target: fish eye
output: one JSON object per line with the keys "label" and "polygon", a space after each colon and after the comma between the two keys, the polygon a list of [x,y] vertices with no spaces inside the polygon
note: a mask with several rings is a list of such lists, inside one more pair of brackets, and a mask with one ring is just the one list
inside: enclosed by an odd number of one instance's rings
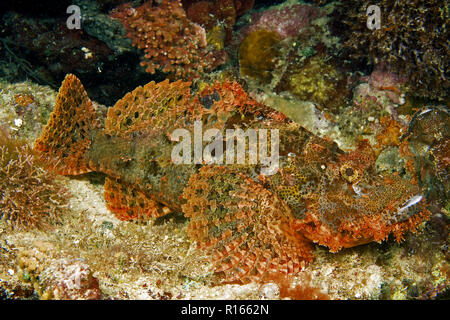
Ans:
{"label": "fish eye", "polygon": [[347,163],[340,167],[340,173],[343,178],[350,183],[353,183],[357,181],[359,177],[359,175],[358,170],[357,170]]}
{"label": "fish eye", "polygon": [[345,171],[345,175],[348,176],[353,176],[354,172],[355,171],[351,168],[346,168]]}

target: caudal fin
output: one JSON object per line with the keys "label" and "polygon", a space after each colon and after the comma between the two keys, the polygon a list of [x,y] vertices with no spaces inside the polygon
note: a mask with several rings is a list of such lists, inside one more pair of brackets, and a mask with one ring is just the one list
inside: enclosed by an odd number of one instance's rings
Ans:
{"label": "caudal fin", "polygon": [[65,77],[57,97],[54,110],[47,124],[44,128],[40,136],[35,143],[35,149],[39,151],[49,159],[57,159],[50,164],[53,170],[59,174],[66,175],[76,175],[86,173],[92,171],[89,167],[85,159],[85,155],[91,144],[92,140],[93,131],[101,127],[97,114],[83,86],[78,78],[74,74],[70,74]]}

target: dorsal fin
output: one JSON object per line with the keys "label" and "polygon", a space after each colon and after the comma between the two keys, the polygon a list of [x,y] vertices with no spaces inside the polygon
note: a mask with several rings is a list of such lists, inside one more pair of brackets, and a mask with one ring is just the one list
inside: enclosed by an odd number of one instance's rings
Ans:
{"label": "dorsal fin", "polygon": [[35,143],[35,149],[52,159],[57,161],[51,165],[53,170],[60,174],[67,175],[74,175],[86,173],[91,171],[85,161],[84,156],[91,143],[91,134],[92,130],[100,127],[100,123],[96,112],[83,86],[78,78],[72,74],[68,74],[64,80],[57,96],[54,110],[47,124],[44,128],[40,136]]}
{"label": "dorsal fin", "polygon": [[285,115],[274,109],[259,102],[250,96],[242,86],[238,82],[226,80],[228,81],[218,81],[204,87],[203,90],[199,91],[195,98],[199,100],[203,105],[214,113],[219,114],[223,113],[230,114],[237,111],[242,115],[249,113],[254,115],[256,117],[264,119],[270,119],[279,123],[287,123],[292,121]]}
{"label": "dorsal fin", "polygon": [[151,82],[142,87],[138,87],[133,91],[128,93],[112,107],[108,109],[108,115],[105,124],[106,133],[110,135],[123,136],[129,136],[131,132],[140,131],[144,131],[149,128],[160,130],[171,125],[185,111],[191,100],[190,87],[190,82],[179,81],[169,82],[169,80],[165,80],[159,83]]}

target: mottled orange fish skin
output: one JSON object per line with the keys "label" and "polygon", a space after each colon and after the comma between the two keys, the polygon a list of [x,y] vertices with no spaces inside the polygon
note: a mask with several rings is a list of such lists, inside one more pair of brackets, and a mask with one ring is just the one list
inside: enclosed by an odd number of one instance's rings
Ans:
{"label": "mottled orange fish skin", "polygon": [[[419,188],[408,179],[397,174],[379,174],[375,168],[375,153],[366,141],[361,142],[355,151],[345,153],[332,141],[318,137],[290,120],[285,115],[250,98],[239,84],[232,82],[214,83],[195,95],[191,95],[189,82],[152,82],[129,93],[108,110],[107,119],[95,116],[82,85],[69,75],[62,86],[56,110],[37,145],[42,152],[52,153],[56,150],[66,166],[75,166],[61,172],[71,174],[79,172],[96,171],[105,173],[108,177],[105,195],[109,208],[123,221],[143,216],[158,217],[172,211],[183,211],[190,219],[189,234],[197,242],[199,247],[211,251],[216,271],[227,281],[258,281],[273,273],[295,274],[312,259],[311,242],[326,246],[333,252],[372,241],[383,241],[392,233],[399,242],[407,231],[415,231],[420,223],[428,219],[429,213],[424,207]],[[234,165],[174,164],[171,159],[171,151],[177,143],[171,139],[172,132],[180,127],[188,130],[193,137],[194,120],[201,121],[204,130],[216,128],[226,137],[226,129],[279,129],[280,169],[273,176],[261,176],[259,165],[250,164]],[[59,114],[72,115],[72,97],[79,97],[94,124],[70,141],[58,135]],[[76,145],[82,146],[83,153],[77,152],[74,160],[69,152]],[[61,152],[56,149],[61,144],[67,144]]]}

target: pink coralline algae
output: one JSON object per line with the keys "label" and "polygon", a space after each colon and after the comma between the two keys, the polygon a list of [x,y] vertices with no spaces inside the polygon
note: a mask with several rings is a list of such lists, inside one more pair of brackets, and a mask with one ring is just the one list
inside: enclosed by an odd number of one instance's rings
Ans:
{"label": "pink coralline algae", "polygon": [[188,79],[197,78],[203,72],[208,72],[225,62],[225,53],[217,50],[210,50],[207,45],[205,29],[188,19],[184,10],[179,0],[170,0],[154,1],[150,0],[135,9],[128,3],[117,8],[111,13],[111,17],[121,21],[128,33],[127,37],[131,39],[134,45],[146,52],[145,59],[141,65],[146,67],[146,71],[153,74],[158,68],[172,76]]}
{"label": "pink coralline algae", "polygon": [[98,279],[94,277],[92,272],[88,265],[79,261],[69,262],[63,259],[58,261],[45,272],[41,274],[43,284],[47,289],[47,297],[51,297],[63,300],[97,300],[101,298],[101,291],[99,287]]}
{"label": "pink coralline algae", "polygon": [[383,63],[379,63],[371,74],[370,76],[361,77],[361,79],[369,84],[373,88],[379,91],[384,91],[389,99],[394,103],[398,104],[400,103],[401,89],[401,85],[406,82],[406,77],[401,77],[389,70],[389,67]]}
{"label": "pink coralline algae", "polygon": [[309,26],[311,21],[326,14],[324,10],[313,6],[301,4],[295,4],[297,5],[287,6],[280,9],[272,9],[262,12],[256,13],[252,15],[252,24],[241,31],[244,36],[256,30],[265,29],[269,31],[277,32],[281,38],[294,37],[299,35],[305,27]]}

